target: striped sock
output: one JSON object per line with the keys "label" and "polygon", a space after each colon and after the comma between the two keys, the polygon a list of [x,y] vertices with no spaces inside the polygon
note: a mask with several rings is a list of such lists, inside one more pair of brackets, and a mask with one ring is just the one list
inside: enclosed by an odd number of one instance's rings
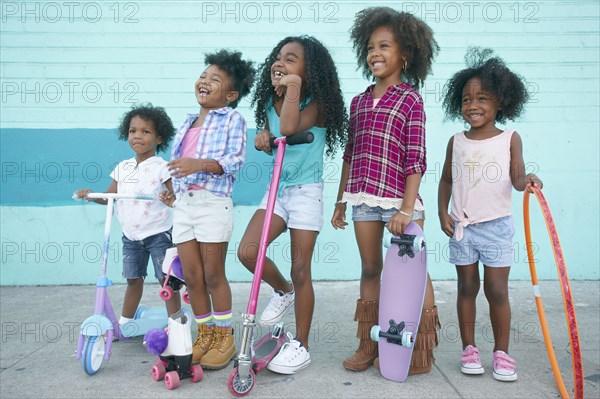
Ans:
{"label": "striped sock", "polygon": [[212,311],[202,315],[194,315],[194,318],[197,324],[205,324],[210,326],[215,324],[215,323]]}
{"label": "striped sock", "polygon": [[221,327],[230,327],[232,324],[232,311],[230,308],[229,310],[220,312],[214,312],[214,317],[216,326]]}

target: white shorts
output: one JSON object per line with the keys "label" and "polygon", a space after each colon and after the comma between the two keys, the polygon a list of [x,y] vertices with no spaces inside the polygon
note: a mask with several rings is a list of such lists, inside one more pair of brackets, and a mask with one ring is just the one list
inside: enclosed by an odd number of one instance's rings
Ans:
{"label": "white shorts", "polygon": [[[274,213],[283,219],[289,229],[294,229],[314,231],[319,232],[323,226],[323,183],[314,183],[287,187],[283,189],[281,196],[276,197]],[[269,191],[268,189],[259,205],[259,209],[266,209]]]}
{"label": "white shorts", "polygon": [[233,205],[231,197],[221,197],[214,194],[211,191],[202,189],[203,190],[189,190],[183,193],[178,194],[176,200],[173,205],[174,209],[173,218],[173,233],[172,235],[173,243],[178,244],[192,240],[207,243],[215,243],[228,242],[231,237],[233,229]]}

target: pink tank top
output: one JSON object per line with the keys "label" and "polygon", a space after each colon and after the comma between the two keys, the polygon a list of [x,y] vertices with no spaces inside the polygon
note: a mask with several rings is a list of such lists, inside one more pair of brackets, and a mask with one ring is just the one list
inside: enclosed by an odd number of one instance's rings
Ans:
{"label": "pink tank top", "polygon": [[[199,139],[200,134],[202,129],[200,126],[196,128],[190,128],[185,134],[184,138],[182,139],[181,150],[180,154],[181,158],[196,158],[196,151]],[[202,189],[199,185],[192,184],[188,186],[187,190],[200,190]]]}
{"label": "pink tank top", "polygon": [[513,130],[506,130],[497,136],[483,140],[472,140],[467,138],[463,132],[454,135],[452,155],[452,196],[450,217],[456,221],[456,239],[460,241],[463,237],[463,229],[470,224],[484,222],[511,215],[512,193],[512,182],[510,174],[510,163],[511,159],[510,146]]}

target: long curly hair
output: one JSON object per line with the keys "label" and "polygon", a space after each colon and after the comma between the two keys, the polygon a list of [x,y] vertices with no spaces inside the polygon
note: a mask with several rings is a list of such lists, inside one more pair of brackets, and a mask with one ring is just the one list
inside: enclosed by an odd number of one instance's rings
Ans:
{"label": "long curly hair", "polygon": [[150,103],[140,104],[132,106],[131,110],[123,114],[118,130],[119,130],[119,140],[127,141],[129,137],[130,121],[136,116],[138,116],[144,120],[153,122],[157,132],[158,136],[162,138],[162,143],[157,145],[157,153],[166,150],[175,134],[175,129],[170,118],[163,107],[154,106]]}
{"label": "long curly hair", "polygon": [[488,48],[469,47],[465,56],[465,61],[467,68],[456,73],[447,81],[444,90],[443,108],[447,119],[453,120],[462,118],[462,104],[463,90],[468,81],[473,78],[479,78],[483,89],[492,93],[501,108],[496,114],[495,121],[501,123],[518,118],[524,110],[524,105],[529,99],[529,94],[521,76],[509,70],[504,61],[493,54],[493,50]]}
{"label": "long curly hair", "polygon": [[372,7],[360,11],[356,14],[353,26],[350,31],[350,35],[357,58],[358,68],[362,70],[364,77],[369,79],[373,77],[367,61],[369,39],[373,31],[381,27],[387,27],[393,32],[395,39],[407,61],[407,65],[401,76],[416,89],[422,87],[424,80],[431,72],[433,60],[439,51],[439,47],[431,29],[425,22],[409,13],[397,11],[388,7]]}
{"label": "long curly hair", "polygon": [[267,116],[266,107],[275,102],[277,98],[271,82],[271,67],[275,61],[277,56],[284,45],[294,42],[304,46],[304,67],[306,78],[302,85],[301,102],[309,97],[316,103],[319,119],[323,121],[327,130],[326,139],[326,153],[329,157],[334,154],[338,148],[344,146],[347,140],[348,122],[348,116],[340,86],[337,69],[329,52],[325,46],[314,37],[304,35],[287,37],[280,41],[265,60],[259,67],[259,76],[252,100],[252,106],[256,105],[255,118],[257,129],[261,129],[266,126]]}

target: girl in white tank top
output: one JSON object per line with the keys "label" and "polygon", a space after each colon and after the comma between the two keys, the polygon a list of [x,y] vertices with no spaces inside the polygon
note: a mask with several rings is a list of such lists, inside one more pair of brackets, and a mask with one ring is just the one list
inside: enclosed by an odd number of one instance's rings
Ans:
{"label": "girl in white tank top", "polygon": [[[514,229],[510,216],[512,187],[521,192],[531,185],[542,187],[542,181],[534,174],[525,174],[521,137],[516,131],[499,129],[495,124],[515,119],[522,111],[528,95],[521,78],[509,70],[500,58],[491,56],[493,50],[473,48],[466,53],[467,68],[456,73],[447,83],[443,106],[448,119],[464,119],[471,129],[456,134],[450,138],[438,193],[439,216],[442,230],[450,237],[450,261],[456,264],[458,289],[457,307],[463,350],[461,361],[461,372],[471,375],[484,373],[475,339],[476,298],[480,287],[479,261],[484,264],[484,290],[490,306],[490,315],[495,344],[493,351],[493,378],[502,381],[517,380],[516,363],[508,354],[511,312],[508,295],[508,279],[512,257],[512,244]],[[486,251],[491,246],[505,248],[505,256],[489,257]],[[508,229],[498,228],[509,223]]]}

